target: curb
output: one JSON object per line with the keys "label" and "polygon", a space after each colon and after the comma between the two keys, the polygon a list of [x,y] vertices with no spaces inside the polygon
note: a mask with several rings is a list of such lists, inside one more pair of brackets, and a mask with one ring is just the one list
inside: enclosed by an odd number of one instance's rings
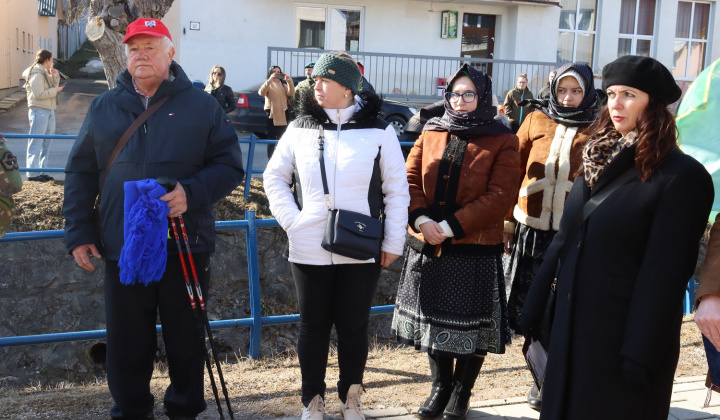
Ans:
{"label": "curb", "polygon": [[23,91],[19,91],[12,94],[0,100],[0,114],[7,112],[10,109],[16,106],[18,103],[26,100],[26,93]]}

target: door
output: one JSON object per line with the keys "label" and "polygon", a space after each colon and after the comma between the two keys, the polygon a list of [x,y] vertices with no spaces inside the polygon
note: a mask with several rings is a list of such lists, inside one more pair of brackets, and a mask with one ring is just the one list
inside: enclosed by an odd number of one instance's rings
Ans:
{"label": "door", "polygon": [[[487,15],[464,13],[463,17],[461,56],[466,57],[489,59],[494,58],[495,27],[496,15]],[[474,67],[492,76],[492,63],[478,63]]]}

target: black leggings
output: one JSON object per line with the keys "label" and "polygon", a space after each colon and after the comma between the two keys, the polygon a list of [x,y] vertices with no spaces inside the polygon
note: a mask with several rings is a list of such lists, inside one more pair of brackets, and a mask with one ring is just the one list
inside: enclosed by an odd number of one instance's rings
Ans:
{"label": "black leggings", "polygon": [[335,325],[338,338],[338,358],[339,370],[338,393],[341,401],[345,401],[349,387],[354,384],[361,384],[368,353],[368,319],[380,272],[380,265],[375,263],[328,265],[309,265],[290,263],[296,286],[301,319],[298,343],[298,353],[302,377],[302,388],[301,395],[303,404],[307,407],[315,395],[324,396],[326,386],[325,379],[329,348],[331,327]]}

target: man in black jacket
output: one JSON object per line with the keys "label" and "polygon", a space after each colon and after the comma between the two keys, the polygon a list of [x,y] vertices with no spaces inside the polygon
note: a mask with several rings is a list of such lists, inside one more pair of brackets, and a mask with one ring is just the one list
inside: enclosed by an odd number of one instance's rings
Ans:
{"label": "man in black jacket", "polygon": [[[161,320],[171,382],[164,395],[164,408],[170,419],[193,419],[206,408],[203,386],[204,348],[192,313],[175,242],[168,237],[167,246],[168,257],[163,278],[152,283],[124,285],[120,283],[118,262],[124,242],[124,182],[167,176],[179,180],[173,191],[159,198],[169,204],[169,217],[183,216],[202,290],[206,293],[210,274],[209,261],[215,246],[213,203],[231,192],[241,181],[243,174],[241,153],[235,132],[216,99],[193,86],[180,66],[173,61],[174,50],[168,29],[159,20],[141,18],[130,24],[123,42],[126,46],[127,69],[117,78],[117,87],[94,99],[67,162],[64,205],[66,246],[79,266],[88,271],[96,269],[89,257],[105,257],[105,287],[107,346],[106,368],[109,388],[115,403],[110,412],[113,419],[153,419],[154,398],[149,389],[157,343],[155,325],[158,312]],[[144,110],[167,96],[167,101],[134,133],[106,173],[111,154],[122,134]],[[99,216],[100,236],[94,234],[93,205],[101,189]]]}

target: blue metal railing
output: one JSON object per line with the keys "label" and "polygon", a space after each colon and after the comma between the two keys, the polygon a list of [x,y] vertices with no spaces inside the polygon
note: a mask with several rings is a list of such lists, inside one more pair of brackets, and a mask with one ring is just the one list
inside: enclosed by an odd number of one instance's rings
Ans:
{"label": "blue metal railing", "polygon": [[[269,228],[279,226],[275,219],[256,219],[254,211],[249,210],[245,212],[246,220],[224,221],[215,222],[215,229],[220,230],[245,229],[247,233],[246,242],[250,296],[250,317],[246,318],[211,321],[210,324],[213,329],[226,329],[244,327],[250,327],[250,337],[249,354],[251,358],[256,359],[260,357],[261,330],[263,325],[274,325],[299,322],[300,318],[298,314],[290,315],[262,316],[261,309],[261,298],[258,255],[257,228]],[[51,343],[106,338],[106,330],[92,330],[88,331],[57,333],[9,337],[0,337],[0,348],[14,346]],[[7,233],[0,243],[34,240],[57,239],[64,238],[64,230]],[[389,313],[393,311],[393,305],[371,307],[371,315]],[[161,326],[156,326],[157,332],[161,334]]]}
{"label": "blue metal railing", "polygon": [[[254,161],[255,149],[255,144],[276,144],[278,140],[259,139],[255,134],[251,134],[248,139],[239,139],[238,142],[249,145],[247,159],[245,163],[245,186],[249,186],[253,174],[261,174],[265,171],[261,169],[254,169],[253,165]],[[9,134],[2,134],[3,138],[12,139],[35,138],[46,139],[76,139],[77,135],[52,135],[22,134],[13,133]],[[64,168],[43,168],[43,172],[64,172]],[[36,172],[39,168],[33,168],[21,167],[18,171],[25,172]],[[245,201],[249,200],[250,188],[245,187],[243,192]],[[400,142],[400,146],[412,146],[414,142]]]}

